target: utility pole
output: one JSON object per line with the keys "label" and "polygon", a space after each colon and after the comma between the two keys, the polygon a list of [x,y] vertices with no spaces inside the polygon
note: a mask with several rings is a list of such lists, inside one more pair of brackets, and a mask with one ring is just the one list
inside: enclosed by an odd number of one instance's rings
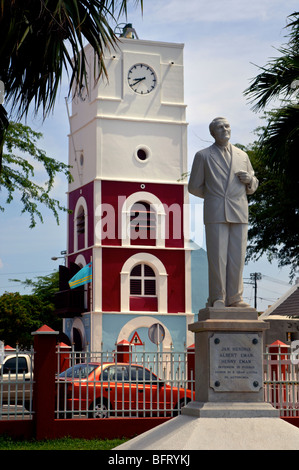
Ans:
{"label": "utility pole", "polygon": [[262,279],[262,277],[261,273],[250,273],[250,277],[252,281],[253,279],[254,285],[254,307],[256,310],[257,306],[257,281]]}

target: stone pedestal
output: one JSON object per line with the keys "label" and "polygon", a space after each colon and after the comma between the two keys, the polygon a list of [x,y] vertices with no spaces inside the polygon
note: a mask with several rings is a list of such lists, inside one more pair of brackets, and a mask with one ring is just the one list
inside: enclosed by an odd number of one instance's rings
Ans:
{"label": "stone pedestal", "polygon": [[299,429],[281,419],[277,410],[263,400],[263,333],[268,327],[267,323],[258,319],[257,311],[252,308],[237,309],[233,308],[205,308],[198,313],[198,321],[188,327],[195,335],[195,400],[183,408],[181,415],[117,447],[118,450],[269,450],[299,450]]}
{"label": "stone pedestal", "polygon": [[[252,415],[257,416],[266,411],[266,415],[278,416],[278,411],[264,402],[263,385],[263,333],[270,326],[265,322],[258,320],[257,310],[250,308],[239,309],[233,308],[216,309],[212,308],[205,308],[198,313],[198,321],[188,327],[195,333],[195,402],[184,408],[182,413],[197,416],[207,416],[208,411],[214,416],[217,409],[217,416],[222,416],[221,412],[223,408],[223,415],[228,416],[230,408],[234,416]],[[241,402],[246,405],[240,406]]]}

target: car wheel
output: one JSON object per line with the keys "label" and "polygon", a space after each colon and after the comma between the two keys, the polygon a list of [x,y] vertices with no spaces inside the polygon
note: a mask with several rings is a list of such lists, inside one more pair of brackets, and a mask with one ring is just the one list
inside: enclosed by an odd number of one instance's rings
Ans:
{"label": "car wheel", "polygon": [[92,403],[92,404],[89,410],[88,417],[91,418],[108,418],[110,413],[111,407],[109,409],[107,400],[103,399],[104,400],[98,399],[96,402]]}

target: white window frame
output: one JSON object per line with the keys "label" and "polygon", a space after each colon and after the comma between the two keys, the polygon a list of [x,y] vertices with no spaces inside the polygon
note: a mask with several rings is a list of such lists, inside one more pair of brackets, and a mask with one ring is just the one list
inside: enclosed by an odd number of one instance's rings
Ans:
{"label": "white window frame", "polygon": [[[157,231],[156,227],[157,223],[157,216],[156,211],[153,206],[148,203],[144,201],[139,201],[133,204],[131,208],[130,221],[131,226],[131,230],[138,228],[139,233],[146,233],[146,237],[150,236],[150,240],[156,240],[157,236]],[[132,219],[133,214],[137,213],[138,215]],[[140,222],[144,223],[145,225],[141,227]],[[152,229],[154,231],[154,235],[152,238]],[[146,211],[148,206],[149,212]],[[146,242],[149,238],[145,238]],[[144,208],[146,212],[144,214]]]}
{"label": "white window frame", "polygon": [[126,261],[123,266],[120,274],[121,288],[121,312],[130,312],[130,274],[132,269],[138,264],[148,264],[154,271],[156,278],[156,296],[158,300],[158,313],[167,313],[168,309],[168,297],[167,292],[168,276],[164,265],[157,257],[149,253],[144,253],[143,252],[135,254]]}
{"label": "white window frame", "polygon": [[136,203],[140,203],[145,202],[151,205],[156,213],[156,247],[163,248],[165,247],[165,219],[166,215],[164,207],[162,203],[158,197],[151,193],[144,191],[140,191],[130,195],[128,198],[126,198],[123,204],[121,214],[121,234],[122,246],[131,246],[131,223],[130,219],[132,206]]}
{"label": "white window frame", "polygon": [[[157,281],[155,272],[153,276],[145,276],[145,266],[150,266],[146,263],[140,263],[141,269],[141,275],[139,276],[130,274],[130,281],[133,279],[142,281],[141,282],[141,293],[139,294],[129,294],[133,297],[152,297],[156,298],[157,296]],[[148,280],[155,280],[155,294],[146,294],[144,293],[145,289],[145,281]],[[139,265],[135,265],[134,267],[138,266]],[[130,290],[131,292],[131,287]]]}

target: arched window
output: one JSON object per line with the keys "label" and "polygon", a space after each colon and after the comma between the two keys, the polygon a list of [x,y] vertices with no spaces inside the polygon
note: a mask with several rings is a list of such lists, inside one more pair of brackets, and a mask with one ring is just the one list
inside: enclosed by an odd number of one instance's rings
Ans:
{"label": "arched window", "polygon": [[132,245],[156,245],[156,213],[152,205],[146,202],[142,201],[138,201],[132,205],[130,215],[130,239]]}
{"label": "arched window", "polygon": [[122,208],[121,233],[122,246],[141,245],[147,245],[161,247],[165,247],[165,209],[158,197],[151,193],[144,191],[139,191],[128,196],[124,201]]}
{"label": "arched window", "polygon": [[130,277],[130,295],[149,296],[156,296],[156,277],[154,272],[152,268],[145,264],[138,264],[131,270]]}
{"label": "arched window", "polygon": [[77,214],[76,221],[77,242],[77,249],[81,249],[85,247],[85,214],[84,207],[80,206]]}
{"label": "arched window", "polygon": [[82,196],[78,199],[74,213],[74,251],[75,251],[88,247],[88,217],[86,200]]}
{"label": "arched window", "polygon": [[161,313],[167,313],[167,272],[162,262],[155,256],[151,254],[141,252],[133,255],[125,262],[121,271],[121,312],[136,311],[144,312],[147,311],[158,311]]}
{"label": "arched window", "polygon": [[133,311],[141,310],[146,311],[158,311],[158,305],[156,291],[156,278],[154,270],[147,264],[142,263],[133,267],[130,274],[130,310]]}

